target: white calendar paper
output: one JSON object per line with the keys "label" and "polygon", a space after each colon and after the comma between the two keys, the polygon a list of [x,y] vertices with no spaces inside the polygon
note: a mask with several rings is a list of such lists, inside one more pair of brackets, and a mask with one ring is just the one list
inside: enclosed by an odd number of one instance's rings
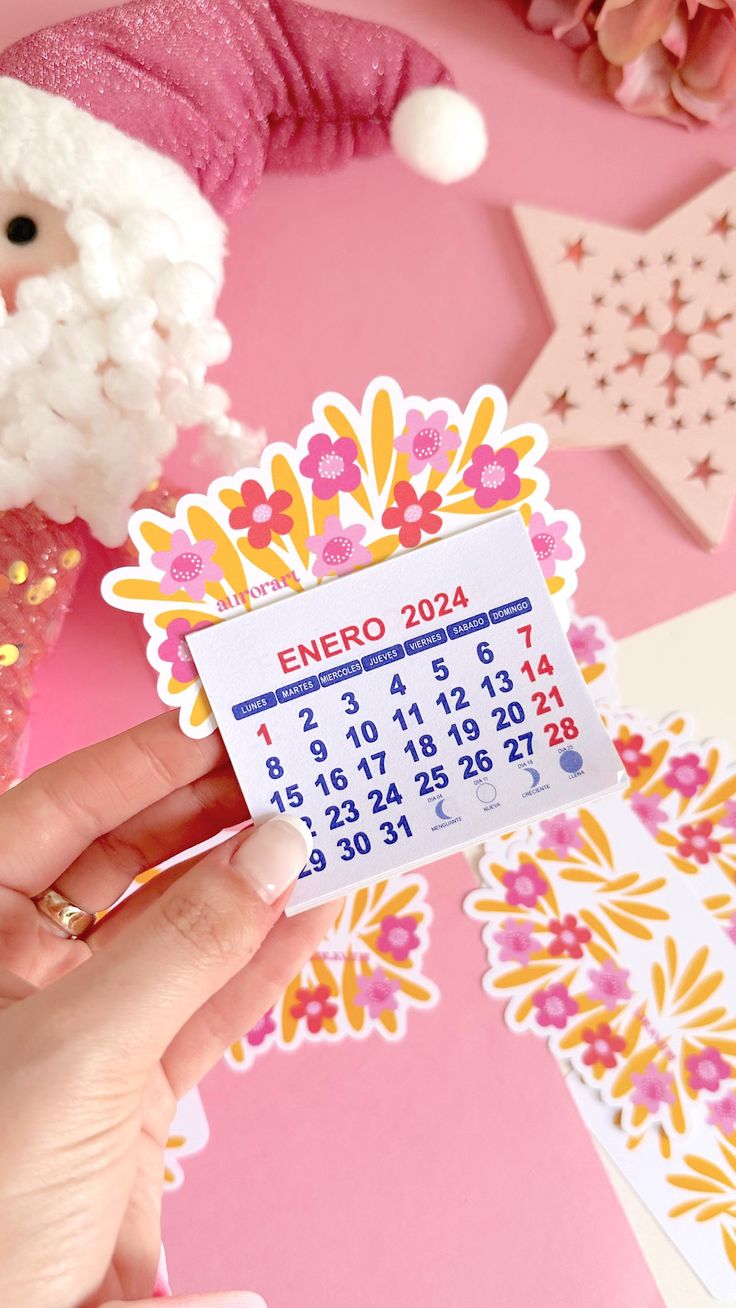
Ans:
{"label": "white calendar paper", "polygon": [[432,544],[194,633],[189,639],[191,652],[255,823],[285,811],[298,816],[313,830],[314,850],[290,898],[286,911],[292,914],[345,892],[619,788],[626,776],[590,698],[561,627],[521,516],[515,511]]}

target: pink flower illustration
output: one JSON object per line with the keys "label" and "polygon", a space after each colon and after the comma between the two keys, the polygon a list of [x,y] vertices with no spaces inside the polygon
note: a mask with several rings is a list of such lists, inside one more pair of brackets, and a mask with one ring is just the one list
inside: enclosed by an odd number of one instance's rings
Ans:
{"label": "pink flower illustration", "polygon": [[609,1069],[614,1067],[618,1060],[618,1054],[624,1051],[626,1044],[625,1039],[612,1031],[608,1023],[600,1023],[594,1028],[590,1027],[583,1030],[582,1035],[583,1041],[588,1044],[588,1048],[583,1056],[583,1063],[589,1066],[594,1066],[599,1063],[604,1067]]}
{"label": "pink flower illustration", "polygon": [[579,1004],[570,994],[566,985],[560,983],[556,983],[538,991],[532,997],[533,1003],[537,1010],[536,1019],[539,1025],[543,1027],[553,1026],[558,1029],[564,1029],[570,1017],[579,1011]]}
{"label": "pink flower illustration", "polygon": [[369,550],[360,543],[365,535],[365,527],[360,525],[343,526],[337,516],[327,516],[322,536],[307,537],[306,544],[310,551],[316,555],[312,570],[316,577],[324,577],[331,574],[340,575],[349,572],[358,567],[371,563],[372,557]]}
{"label": "pink flower illustration", "polygon": [[557,561],[566,561],[572,557],[572,550],[564,538],[567,531],[567,524],[560,519],[547,523],[541,512],[535,512],[531,517],[528,528],[530,538],[544,577],[549,579],[555,574]]}
{"label": "pink flower illustration", "polygon": [[194,541],[180,528],[173,532],[169,549],[152,553],[151,562],[164,573],[160,583],[161,592],[169,596],[182,588],[192,600],[198,601],[204,598],[206,582],[221,580],[224,571],[211,560],[217,546],[213,540]]}
{"label": "pink flower illustration", "polygon": [[248,1044],[254,1047],[259,1046],[263,1043],[267,1036],[271,1035],[276,1029],[276,1024],[272,1017],[273,1008],[271,1008],[253,1025],[247,1033],[245,1038]]}
{"label": "pink flower illustration", "polygon": [[644,741],[643,736],[637,733],[633,733],[625,738],[619,737],[613,742],[628,775],[633,778],[637,777],[642,770],[648,769],[651,765],[651,757],[642,748]]}
{"label": "pink flower illustration", "polygon": [[598,651],[605,648],[605,642],[599,638],[592,624],[583,626],[573,622],[568,629],[568,639],[576,660],[580,665],[587,666],[595,663]]}
{"label": "pink flower illustration", "polygon": [[442,520],[435,510],[441,505],[441,497],[437,492],[427,491],[419,497],[410,482],[398,481],[394,489],[395,505],[387,508],[382,515],[382,525],[392,530],[398,530],[399,542],[405,548],[413,548],[419,544],[423,533],[429,535],[436,534],[442,526]]}
{"label": "pink flower illustration", "polygon": [[692,824],[687,824],[678,829],[682,838],[677,846],[679,854],[684,858],[691,858],[699,864],[704,865],[710,860],[711,855],[719,853],[721,849],[721,843],[711,838],[713,825],[710,821],[705,820]]}
{"label": "pink flower illustration", "polygon": [[340,437],[333,441],[326,433],[317,433],[308,442],[308,453],[300,463],[300,472],[312,481],[313,494],[319,499],[328,500],[341,491],[350,492],[356,489],[361,479],[360,469],[356,462],[358,451],[355,441],[348,437]]}
{"label": "pink flower illustration", "polygon": [[670,758],[668,770],[664,778],[664,783],[672,789],[678,791],[683,797],[692,798],[698,788],[709,780],[709,773],[700,763],[698,755],[694,753],[689,753],[679,757]]}
{"label": "pink flower illustration", "polygon": [[412,477],[420,472],[428,465],[439,471],[446,471],[449,465],[447,451],[459,448],[460,438],[457,433],[449,430],[447,426],[448,416],[445,411],[436,411],[426,417],[418,410],[410,410],[406,417],[407,430],[396,438],[394,443],[396,451],[409,454],[408,472]]}
{"label": "pink flower illustration", "polygon": [[577,959],[582,958],[583,954],[583,947],[591,938],[591,931],[586,927],[579,925],[575,914],[566,914],[561,921],[556,919],[551,920],[547,926],[553,938],[548,947],[548,953],[553,956],[566,956]]}
{"label": "pink flower illustration", "polygon": [[588,971],[588,976],[592,984],[587,992],[587,996],[595,1002],[602,1003],[609,1012],[615,1010],[619,1004],[631,997],[631,991],[628,984],[629,970],[619,967],[611,960],[607,959],[599,969],[592,969]]}
{"label": "pink flower illustration", "polygon": [[489,508],[499,502],[514,500],[520,493],[521,483],[516,471],[519,461],[516,452],[507,447],[495,452],[490,446],[480,445],[473,452],[470,464],[463,476],[464,483],[474,490],[474,502],[481,508]]}
{"label": "pink flower illustration", "polygon": [[387,976],[383,969],[379,968],[369,975],[361,974],[358,978],[358,991],[355,997],[355,1004],[367,1008],[370,1017],[375,1019],[380,1017],[383,1012],[397,1010],[398,1004],[394,993],[401,988],[399,982]]}
{"label": "pink flower illustration", "polygon": [[176,618],[169,622],[166,628],[166,638],[159,647],[159,654],[162,659],[172,665],[172,678],[183,684],[187,684],[196,678],[197,672],[185,638],[192,632],[205,628],[211,624],[205,621],[192,625],[186,618]]}
{"label": "pink flower illustration", "polygon": [[500,962],[513,962],[523,966],[527,964],[535,947],[533,939],[533,924],[510,916],[505,919],[500,925],[501,929],[493,935],[493,939],[501,945],[498,957]]}
{"label": "pink flower illustration", "polygon": [[721,825],[735,833],[736,833],[736,800],[730,799],[726,801],[724,814],[720,821]]}
{"label": "pink flower illustration", "polygon": [[413,949],[419,947],[420,941],[417,931],[418,921],[415,917],[409,915],[401,917],[393,915],[387,915],[380,920],[380,931],[376,941],[376,948],[380,953],[389,954],[398,962],[405,961]]}
{"label": "pink flower illustration", "polygon": [[659,797],[655,795],[646,796],[640,792],[634,792],[630,801],[632,809],[637,817],[652,835],[656,835],[659,827],[667,821],[667,812],[659,802]]}
{"label": "pink flower illustration", "polygon": [[663,1104],[672,1104],[675,1100],[673,1075],[668,1071],[660,1071],[654,1063],[650,1063],[642,1073],[632,1073],[631,1077],[634,1087],[630,1095],[632,1103],[645,1107],[648,1112],[654,1114],[658,1113]]}
{"label": "pink flower illustration", "polygon": [[535,865],[530,862],[524,862],[515,870],[511,870],[505,873],[502,879],[503,883],[507,888],[505,897],[507,902],[514,907],[521,906],[531,908],[536,904],[538,899],[548,891],[548,884],[544,879]]}
{"label": "pink flower illustration", "polygon": [[708,1104],[708,1124],[716,1126],[727,1136],[731,1136],[736,1130],[736,1094],[730,1093],[721,1099]]}
{"label": "pink flower illustration", "polygon": [[311,988],[307,987],[299,988],[296,992],[296,1002],[290,1006],[290,1014],[298,1020],[304,1018],[309,1031],[313,1034],[318,1033],[326,1020],[334,1017],[337,1013],[338,1009],[332,998],[332,992],[327,984],[321,984]]}
{"label": "pink flower illustration", "polygon": [[736,944],[736,911],[734,911],[731,916],[726,930],[726,934],[733,943]]}
{"label": "pink flower illustration", "polygon": [[539,825],[543,836],[543,847],[551,849],[562,857],[567,857],[571,848],[581,848],[583,843],[579,833],[581,824],[579,819],[560,814],[552,818],[541,821]]}
{"label": "pink flower illustration", "polygon": [[284,511],[292,504],[293,496],[284,490],[275,490],[269,497],[259,482],[252,480],[245,480],[239,489],[244,504],[233,509],[229,513],[229,525],[237,530],[247,529],[247,539],[252,548],[257,549],[265,548],[270,544],[273,535],[282,536],[288,534],[293,526],[293,519]]}
{"label": "pink flower illustration", "polygon": [[701,1050],[686,1057],[685,1063],[689,1076],[690,1088],[695,1091],[703,1090],[714,1092],[720,1088],[720,1082],[731,1078],[733,1074],[733,1069],[725,1060],[718,1049],[714,1046],[705,1046]]}

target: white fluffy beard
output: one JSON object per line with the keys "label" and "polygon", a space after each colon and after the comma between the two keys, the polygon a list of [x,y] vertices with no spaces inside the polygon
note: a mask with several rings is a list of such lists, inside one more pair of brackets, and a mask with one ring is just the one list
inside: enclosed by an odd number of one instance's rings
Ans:
{"label": "white fluffy beard", "polygon": [[176,262],[178,235],[175,223],[159,213],[135,213],[114,227],[96,213],[72,212],[66,227],[79,251],[77,263],[44,276],[29,278],[18,286],[16,310],[8,316],[0,296],[0,510],[35,504],[50,518],[63,523],[81,516],[101,543],[112,547],[125,540],[131,508],[141,491],[160,474],[163,461],[176,442],[177,428],[205,424],[223,444],[237,447],[240,464],[257,455],[265,442],[261,433],[248,433],[227,416],[228,398],[224,390],[205,381],[208,366],[224,361],[231,351],[228,333],[214,315],[218,288],[210,274],[194,262]]}

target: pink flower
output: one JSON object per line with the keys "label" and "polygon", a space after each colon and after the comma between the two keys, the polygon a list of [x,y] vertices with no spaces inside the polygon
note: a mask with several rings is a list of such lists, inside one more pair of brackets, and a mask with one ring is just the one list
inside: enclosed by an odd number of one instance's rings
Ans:
{"label": "pink flower", "polygon": [[541,512],[535,512],[531,517],[528,528],[530,538],[544,577],[549,579],[555,574],[557,561],[564,561],[572,558],[572,550],[564,539],[568,526],[562,519],[547,523]]}
{"label": "pink flower", "polygon": [[534,907],[539,897],[547,893],[549,887],[537,868],[532,862],[524,862],[515,870],[511,870],[505,873],[502,879],[503,883],[507,888],[505,897],[507,902],[512,906]]}
{"label": "pink flower", "polygon": [[614,1011],[619,1004],[631,997],[631,991],[628,984],[629,970],[618,967],[612,960],[608,959],[603,964],[600,969],[592,969],[587,972],[592,983],[586,995],[595,1002],[601,1002],[608,1011]]}
{"label": "pink flower", "polygon": [[265,548],[270,544],[273,535],[282,536],[288,534],[293,526],[293,519],[283,511],[291,505],[293,497],[285,490],[276,490],[269,497],[260,483],[254,480],[247,480],[241,484],[240,493],[244,504],[230,511],[228,524],[236,530],[247,529],[248,543],[255,549]]}
{"label": "pink flower", "polygon": [[735,833],[736,833],[736,800],[731,799],[726,801],[724,814],[720,821],[721,825]]}
{"label": "pink flower", "polygon": [[499,953],[499,962],[514,962],[523,966],[527,964],[534,948],[533,937],[533,924],[513,917],[508,917],[500,924],[501,930],[493,934],[493,939],[501,945]]}
{"label": "pink flower", "polygon": [[343,527],[338,516],[328,516],[324,524],[323,535],[308,537],[306,543],[310,551],[316,555],[312,570],[316,577],[323,577],[331,574],[340,575],[351,571],[356,568],[372,562],[370,551],[360,543],[365,535],[365,527],[358,525]]}
{"label": "pink flower", "polygon": [[733,943],[736,944],[736,910],[730,917],[729,923],[726,929],[726,934]]}
{"label": "pink flower", "polygon": [[565,955],[571,958],[580,959],[583,955],[583,947],[591,938],[591,931],[586,927],[579,925],[576,916],[572,914],[566,914],[561,921],[556,919],[551,920],[548,925],[548,930],[553,934],[553,939],[548,946],[548,953],[553,956],[560,956]]}
{"label": "pink flower", "polygon": [[689,753],[679,757],[674,757],[670,759],[667,773],[664,778],[664,783],[672,789],[678,791],[683,797],[692,798],[698,788],[709,780],[709,773],[700,763],[698,755],[694,753]]}
{"label": "pink flower", "polygon": [[625,1050],[626,1044],[625,1039],[612,1031],[608,1023],[600,1023],[595,1028],[589,1027],[584,1029],[582,1033],[583,1041],[588,1044],[588,1048],[583,1056],[583,1063],[589,1066],[594,1066],[599,1063],[604,1067],[609,1069],[614,1067],[618,1061],[617,1055]]}
{"label": "pink flower", "polygon": [[370,1017],[375,1019],[380,1017],[383,1012],[397,1010],[398,1004],[394,993],[401,988],[399,982],[388,977],[382,969],[378,968],[370,975],[361,974],[358,978],[358,991],[355,996],[355,1004],[367,1008]]}
{"label": "pink flower", "polygon": [[733,1070],[715,1046],[705,1046],[701,1050],[686,1057],[685,1063],[689,1076],[690,1088],[695,1091],[704,1090],[712,1092],[718,1091],[721,1081],[731,1078]]}
{"label": "pink flower", "polygon": [[540,828],[543,835],[544,847],[551,849],[562,857],[567,857],[571,848],[581,848],[583,843],[579,833],[581,823],[579,819],[560,814],[552,818],[540,821]]}
{"label": "pink flower", "polygon": [[382,516],[382,525],[393,530],[398,529],[399,542],[405,548],[412,548],[419,544],[423,533],[428,535],[435,534],[440,530],[442,523],[440,516],[434,511],[441,505],[441,497],[437,492],[427,491],[419,497],[413,486],[408,481],[398,481],[394,489],[395,507],[386,508]]}
{"label": "pink flower", "polygon": [[587,666],[595,663],[598,650],[605,649],[605,642],[599,638],[592,623],[583,627],[573,622],[568,629],[568,640],[576,660],[580,665]]}
{"label": "pink flower", "polygon": [[379,934],[376,941],[376,948],[379,952],[390,955],[398,962],[405,961],[413,949],[419,946],[420,940],[416,929],[419,923],[415,917],[387,915],[381,919]]}
{"label": "pink flower", "polygon": [[521,484],[516,471],[519,461],[516,452],[507,447],[495,452],[490,446],[480,445],[473,452],[470,465],[463,475],[464,484],[475,490],[474,497],[475,503],[481,508],[489,508],[499,502],[514,500],[520,492]]}
{"label": "pink flower", "polygon": [[633,1103],[645,1107],[648,1112],[654,1114],[658,1113],[663,1104],[672,1104],[675,1100],[673,1075],[668,1071],[660,1071],[654,1063],[650,1063],[642,1073],[632,1073],[631,1077],[634,1087],[630,1097]]}
{"label": "pink flower", "polygon": [[634,114],[665,118],[687,126],[700,121],[722,125],[732,121],[736,107],[736,16],[732,0],[610,0],[602,5],[599,0],[529,0],[528,23],[535,31],[548,32],[582,53],[580,65],[581,80]]}
{"label": "pink flower", "polygon": [[638,791],[633,793],[630,802],[634,813],[652,835],[656,835],[659,828],[667,819],[667,812],[659,803],[658,796],[654,795],[646,796]]}
{"label": "pink flower", "polygon": [[178,529],[173,532],[169,549],[152,553],[151,562],[164,573],[160,583],[161,592],[169,596],[182,588],[192,600],[198,601],[204,598],[206,582],[221,580],[224,571],[211,560],[217,545],[213,540],[192,541],[185,531]]}
{"label": "pink flower", "polygon": [[553,1026],[558,1029],[564,1029],[568,1022],[568,1018],[579,1011],[579,1004],[569,993],[567,986],[561,983],[556,983],[538,991],[532,997],[534,1005],[537,1009],[536,1019],[539,1025],[543,1027]]}
{"label": "pink flower", "polygon": [[312,480],[313,493],[318,499],[328,500],[341,491],[350,492],[356,489],[360,482],[361,474],[356,461],[358,451],[355,441],[348,437],[340,437],[333,441],[326,433],[317,433],[308,442],[308,453],[300,463],[300,470],[304,476]]}
{"label": "pink flower", "polygon": [[169,622],[166,628],[166,638],[159,647],[159,654],[162,659],[172,664],[172,678],[183,684],[188,684],[196,678],[197,672],[185,638],[192,632],[205,628],[211,624],[205,621],[192,625],[186,618],[176,618]]}
{"label": "pink flower", "polygon": [[313,988],[306,987],[300,988],[296,991],[296,1002],[290,1006],[290,1014],[298,1020],[305,1017],[308,1030],[315,1035],[322,1027],[326,1020],[334,1017],[337,1013],[337,1006],[332,999],[332,992],[327,984],[320,984]]}
{"label": "pink flower", "polygon": [[633,778],[637,777],[642,770],[648,769],[651,765],[651,756],[642,751],[644,740],[642,734],[632,733],[625,738],[619,737],[613,742],[628,775]]}
{"label": "pink flower", "polygon": [[731,1136],[736,1130],[736,1095],[729,1093],[720,1100],[708,1103],[708,1124],[716,1126],[727,1136]]}
{"label": "pink flower", "polygon": [[458,434],[449,430],[447,426],[448,416],[445,411],[436,411],[425,418],[419,410],[410,410],[406,417],[407,430],[396,438],[394,443],[396,451],[409,454],[408,470],[411,477],[421,472],[426,465],[443,472],[447,470],[449,463],[447,451],[457,449],[460,444],[460,438]]}
{"label": "pink flower", "polygon": [[255,1047],[261,1045],[266,1038],[276,1030],[276,1024],[272,1017],[273,1008],[271,1008],[250,1028],[245,1037],[249,1045]]}
{"label": "pink flower", "polygon": [[711,855],[721,852],[721,843],[710,838],[714,826],[710,821],[704,820],[696,823],[683,825],[679,830],[680,834],[683,838],[677,845],[679,854],[685,859],[691,858],[699,864],[703,865],[709,862]]}

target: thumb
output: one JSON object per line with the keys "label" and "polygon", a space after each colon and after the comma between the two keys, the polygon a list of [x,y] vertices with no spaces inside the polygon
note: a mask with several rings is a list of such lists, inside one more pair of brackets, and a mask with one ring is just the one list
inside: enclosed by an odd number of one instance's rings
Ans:
{"label": "thumb", "polygon": [[89,1058],[115,1048],[116,1065],[144,1071],[161,1056],[187,1019],[249,962],[281,914],[287,894],[305,864],[311,848],[311,834],[301,821],[283,816],[220,843],[172,884],[165,893],[117,933],[110,944],[48,989],[27,1001],[29,1005],[53,1004],[56,1025],[67,1027],[72,1044],[82,1032]]}

